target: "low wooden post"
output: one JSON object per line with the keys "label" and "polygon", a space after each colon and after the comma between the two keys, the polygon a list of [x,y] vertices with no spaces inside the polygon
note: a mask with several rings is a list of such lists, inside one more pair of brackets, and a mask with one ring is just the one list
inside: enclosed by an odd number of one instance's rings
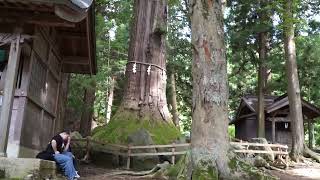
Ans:
{"label": "low wooden post", "polygon": [[172,146],[172,154],[171,161],[174,166],[175,163],[175,153],[174,155],[175,151],[175,143],[173,143]]}
{"label": "low wooden post", "polygon": [[91,137],[89,136],[87,136],[86,141],[87,141],[86,150],[86,159],[87,161],[90,157],[91,145],[90,140],[91,142]]}
{"label": "low wooden post", "polygon": [[16,86],[16,80],[20,58],[21,50],[21,44],[20,46],[21,40],[21,36],[20,31],[22,31],[18,29],[14,31],[20,32],[14,35],[17,37],[11,41],[11,43],[8,63],[4,91],[4,95],[2,103],[0,119],[0,157],[5,157],[7,156],[6,152],[7,148],[8,138],[10,126],[11,119],[12,109],[14,98],[14,94]]}
{"label": "low wooden post", "polygon": [[128,147],[127,158],[127,169],[130,169],[130,165],[131,151],[131,146],[129,143]]}

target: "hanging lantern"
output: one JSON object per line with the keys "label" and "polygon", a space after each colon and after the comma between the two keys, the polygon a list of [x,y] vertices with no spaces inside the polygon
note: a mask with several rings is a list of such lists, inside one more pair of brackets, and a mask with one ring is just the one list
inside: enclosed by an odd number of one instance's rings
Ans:
{"label": "hanging lantern", "polygon": [[134,63],[133,68],[133,70],[132,70],[135,75],[136,71],[136,63]]}
{"label": "hanging lantern", "polygon": [[149,65],[147,69],[147,75],[150,75],[151,71],[151,65]]}

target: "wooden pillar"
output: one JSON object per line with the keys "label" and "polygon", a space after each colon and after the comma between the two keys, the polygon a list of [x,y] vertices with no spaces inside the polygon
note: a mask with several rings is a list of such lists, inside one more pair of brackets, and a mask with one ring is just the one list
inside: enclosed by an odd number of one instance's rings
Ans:
{"label": "wooden pillar", "polygon": [[309,139],[308,137],[309,143],[309,148],[312,149],[313,149],[314,145],[315,145],[314,130],[314,123],[309,120],[308,123],[308,127]]}
{"label": "wooden pillar", "polygon": [[21,49],[20,42],[21,38],[21,34],[19,33],[20,34],[16,34],[16,38],[11,41],[10,51],[9,56],[8,65],[6,75],[4,91],[4,95],[1,109],[0,122],[0,156],[5,157],[6,157],[6,151],[10,126],[11,116],[14,97],[15,88],[16,82],[16,77],[18,72],[18,68],[20,59]]}
{"label": "wooden pillar", "polygon": [[275,143],[275,132],[276,134],[275,129],[275,120],[276,119],[272,118],[272,143]]}

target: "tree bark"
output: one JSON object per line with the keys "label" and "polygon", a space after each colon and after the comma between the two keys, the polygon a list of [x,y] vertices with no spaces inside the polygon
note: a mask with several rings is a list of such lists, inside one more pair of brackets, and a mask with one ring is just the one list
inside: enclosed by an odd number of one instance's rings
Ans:
{"label": "tree bark", "polygon": [[266,85],[266,75],[265,77],[266,71],[266,65],[265,63],[267,55],[267,32],[263,32],[259,33],[259,47],[260,45],[259,54],[259,62],[258,83],[258,137],[264,138],[265,136],[265,106],[264,97]]}
{"label": "tree bark", "polygon": [[113,100],[114,94],[115,78],[116,77],[112,77],[111,82],[111,86],[109,90],[108,97],[107,107],[106,116],[106,123],[107,125],[110,120],[112,111]]}
{"label": "tree bark", "polygon": [[179,128],[179,120],[177,108],[176,90],[176,86],[174,73],[172,72],[170,77],[171,85],[171,92],[172,90],[171,94],[172,94],[171,98],[172,112],[173,118],[173,122],[177,128],[178,126]]}
{"label": "tree bark", "polygon": [[131,119],[147,120],[151,121],[166,122],[172,123],[171,116],[167,105],[166,92],[166,58],[165,39],[167,28],[167,1],[165,0],[152,1],[148,0],[135,0],[134,9],[134,21],[131,32],[129,52],[129,61],[126,68],[127,81],[125,94],[121,105],[115,116],[123,116],[127,111]]}
{"label": "tree bark", "polygon": [[268,29],[269,18],[268,15],[268,11],[266,7],[268,0],[261,0],[260,3],[261,11],[259,14],[259,20],[261,25],[263,25],[263,31],[258,34],[259,50],[259,62],[258,83],[258,133],[257,131],[258,137],[265,138],[265,105],[264,96],[266,92],[267,80],[267,69],[266,65],[268,50],[268,38],[269,34]]}
{"label": "tree bark", "polygon": [[221,0],[215,1],[210,0],[202,1],[191,0],[191,7],[192,15],[191,19],[192,29],[193,63],[193,67],[192,71],[193,77],[193,101],[192,114],[191,151],[191,161],[190,165],[191,169],[187,179],[197,179],[198,171],[204,169],[217,176],[221,179],[228,176],[230,172],[228,165],[228,159],[227,152],[229,148],[229,142],[227,130],[228,126],[227,102],[228,96],[227,75],[223,23],[223,17]]}
{"label": "tree bark", "polygon": [[303,117],[302,113],[300,91],[299,82],[297,70],[296,57],[296,52],[294,36],[293,11],[294,7],[293,0],[284,1],[284,7],[285,11],[283,21],[284,19],[284,42],[286,61],[286,69],[288,84],[288,96],[290,109],[290,113],[292,136],[292,147],[290,155],[293,160],[298,161],[303,154],[304,146],[304,136]]}
{"label": "tree bark", "polygon": [[93,113],[93,109],[95,98],[95,84],[93,87],[89,87],[85,89],[84,98],[83,100],[84,104],[84,110],[81,116],[80,127],[80,134],[84,137],[89,136],[91,132],[91,126]]}

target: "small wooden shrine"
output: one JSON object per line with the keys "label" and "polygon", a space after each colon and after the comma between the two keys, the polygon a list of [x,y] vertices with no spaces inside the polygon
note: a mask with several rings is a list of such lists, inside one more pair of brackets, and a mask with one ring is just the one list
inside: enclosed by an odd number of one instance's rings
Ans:
{"label": "small wooden shrine", "polygon": [[94,18],[94,3],[81,5],[81,0],[0,0],[0,104],[1,108],[0,125],[0,156],[17,157],[33,157],[37,151],[44,148],[53,134],[62,130],[68,86],[68,73],[96,74]]}

